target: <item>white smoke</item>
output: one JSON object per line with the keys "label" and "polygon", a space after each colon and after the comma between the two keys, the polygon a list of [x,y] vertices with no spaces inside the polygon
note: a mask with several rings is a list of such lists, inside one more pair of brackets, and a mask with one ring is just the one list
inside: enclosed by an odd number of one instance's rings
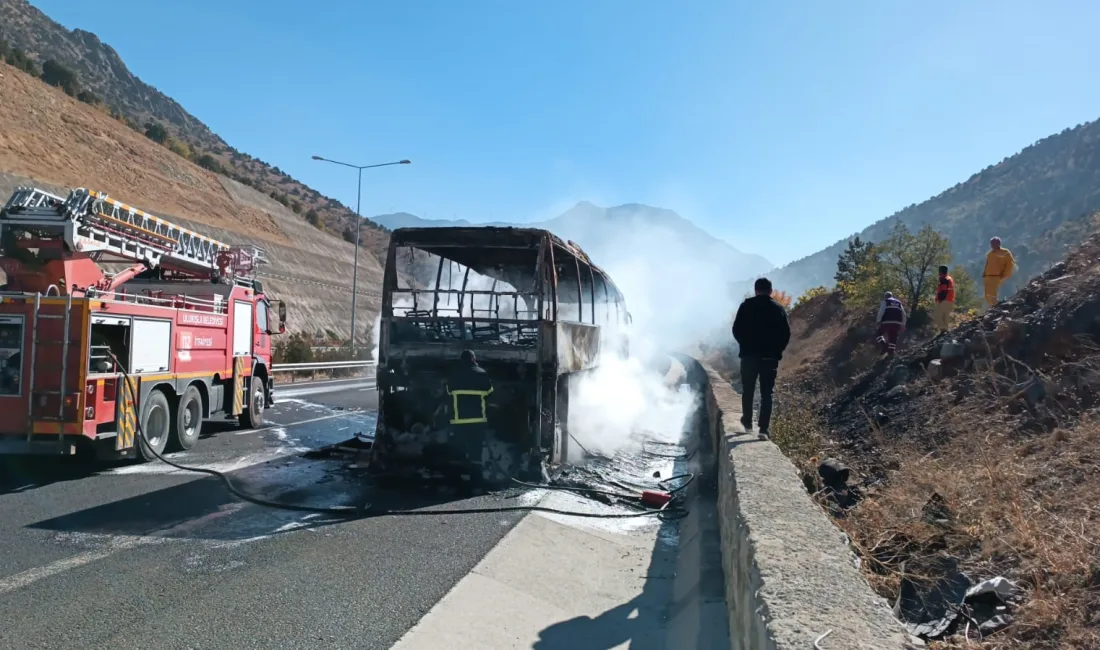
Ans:
{"label": "white smoke", "polygon": [[[578,378],[571,387],[569,401],[569,433],[584,450],[610,456],[617,452],[640,449],[645,439],[677,444],[697,403],[697,397],[689,390],[680,388],[679,383],[667,381],[665,374],[645,365],[636,357],[624,358],[618,355],[605,355],[596,370]],[[572,460],[580,457],[575,444],[570,446]],[[680,364],[674,362],[672,368],[673,373]]]}
{"label": "white smoke", "polygon": [[688,348],[718,332],[728,332],[730,314],[735,305],[728,288],[731,278],[725,277],[728,264],[713,251],[693,248],[674,228],[657,225],[637,214],[608,215],[601,210],[583,219],[572,219],[563,235],[579,244],[611,278],[624,297],[633,322],[628,326],[630,358],[625,359],[603,352],[600,367],[578,379],[570,389],[570,434],[589,451],[608,455],[638,447],[645,438],[677,444],[700,398],[667,374],[680,375],[685,369],[668,354]]}
{"label": "white smoke", "polygon": [[371,333],[372,342],[371,359],[372,360],[377,362],[379,358],[380,346],[380,338],[381,314],[379,313],[375,318]]}

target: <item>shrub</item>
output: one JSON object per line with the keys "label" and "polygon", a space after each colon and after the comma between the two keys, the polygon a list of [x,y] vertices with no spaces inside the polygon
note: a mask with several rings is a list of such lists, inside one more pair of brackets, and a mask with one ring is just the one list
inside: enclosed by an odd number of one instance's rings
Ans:
{"label": "shrub", "polygon": [[76,95],[76,99],[82,102],[94,106],[98,106],[102,104],[102,100],[92,92],[87,90],[82,90]]}
{"label": "shrub", "polygon": [[791,295],[781,290],[775,290],[772,294],[772,298],[786,309],[790,311],[793,301]]}
{"label": "shrub", "polygon": [[176,139],[170,138],[168,142],[168,148],[174,153],[186,159],[190,159],[192,155],[192,152],[188,145],[184,142]]}
{"label": "shrub", "polygon": [[73,72],[56,61],[52,59],[48,59],[43,63],[40,78],[42,81],[52,86],[60,88],[68,95],[74,97],[80,92],[76,76]]}
{"label": "shrub", "polygon": [[316,210],[310,209],[305,216],[307,221],[312,225],[316,227],[320,227],[321,221],[319,216]]}
{"label": "shrub", "polygon": [[165,144],[170,136],[164,126],[157,122],[148,122],[145,126],[145,135],[150,139],[160,144]]}
{"label": "shrub", "polygon": [[224,175],[226,174],[226,169],[218,160],[208,153],[202,153],[195,161],[196,164],[212,172]]}
{"label": "shrub", "polygon": [[818,286],[806,290],[794,303],[794,308],[797,308],[801,305],[815,298],[829,294],[830,290],[824,286]]}
{"label": "shrub", "polygon": [[36,62],[18,47],[9,47],[5,42],[0,48],[3,54],[3,59],[10,65],[29,74],[37,77],[40,74]]}

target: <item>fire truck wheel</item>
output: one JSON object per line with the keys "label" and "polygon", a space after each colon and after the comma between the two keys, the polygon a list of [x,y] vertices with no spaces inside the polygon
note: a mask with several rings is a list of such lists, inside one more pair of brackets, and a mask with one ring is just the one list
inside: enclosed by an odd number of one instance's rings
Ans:
{"label": "fire truck wheel", "polygon": [[172,429],[172,439],[174,446],[182,450],[188,450],[194,447],[200,436],[202,424],[203,407],[201,395],[196,386],[190,384],[184,392],[178,403]]}
{"label": "fire truck wheel", "polygon": [[244,405],[244,409],[239,417],[240,425],[244,428],[257,428],[263,425],[263,414],[265,399],[263,379],[255,375],[250,378],[250,382],[246,401]]}
{"label": "fire truck wheel", "polygon": [[[159,390],[152,390],[146,399],[141,415],[141,428],[148,445],[157,453],[163,453],[168,441],[171,422],[171,411],[168,400],[164,393]],[[143,442],[137,440],[136,445],[138,457],[149,462],[157,457],[149,450]]]}

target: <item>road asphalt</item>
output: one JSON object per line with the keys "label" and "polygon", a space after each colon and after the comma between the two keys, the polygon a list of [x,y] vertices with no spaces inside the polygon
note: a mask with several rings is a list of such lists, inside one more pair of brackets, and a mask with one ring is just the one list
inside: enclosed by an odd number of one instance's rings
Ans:
{"label": "road asphalt", "polygon": [[[519,513],[376,518],[342,521],[311,514],[265,508],[237,500],[213,477],[178,471],[160,462],[106,465],[60,459],[0,458],[0,648],[390,648],[520,520]],[[394,491],[367,494],[344,460],[308,459],[302,453],[373,430],[376,396],[368,380],[279,385],[266,428],[244,432],[231,423],[208,421],[197,447],[171,456],[178,462],[226,471],[241,489],[268,498],[324,506],[356,504],[365,498],[390,507],[456,508],[515,504],[505,496],[410,495]]]}

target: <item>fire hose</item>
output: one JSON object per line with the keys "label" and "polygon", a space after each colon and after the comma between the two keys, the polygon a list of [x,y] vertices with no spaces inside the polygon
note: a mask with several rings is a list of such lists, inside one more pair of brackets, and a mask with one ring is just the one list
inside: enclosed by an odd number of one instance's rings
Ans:
{"label": "fire hose", "polygon": [[[242,500],[262,507],[324,515],[350,520],[389,516],[436,516],[509,513],[514,512],[538,512],[586,518],[615,519],[654,516],[666,521],[684,518],[689,513],[680,500],[672,497],[690,483],[690,479],[674,491],[670,490],[666,492],[644,491],[635,498],[648,509],[625,513],[597,513],[566,510],[537,505],[521,505],[465,508],[438,510],[378,509],[366,502],[358,506],[314,506],[276,501],[249,494],[235,486],[227,474],[214,469],[184,465],[167,458],[152,447],[147,439],[139,415],[135,420],[138,442],[155,458],[166,464],[182,471],[209,475],[219,479],[230,493]],[[112,351],[107,351],[131,389],[130,394],[137,395],[136,387],[126,368]],[[512,479],[524,486],[540,489],[572,491],[576,489],[522,482]],[[616,496],[634,499],[634,495],[616,494]]]}

